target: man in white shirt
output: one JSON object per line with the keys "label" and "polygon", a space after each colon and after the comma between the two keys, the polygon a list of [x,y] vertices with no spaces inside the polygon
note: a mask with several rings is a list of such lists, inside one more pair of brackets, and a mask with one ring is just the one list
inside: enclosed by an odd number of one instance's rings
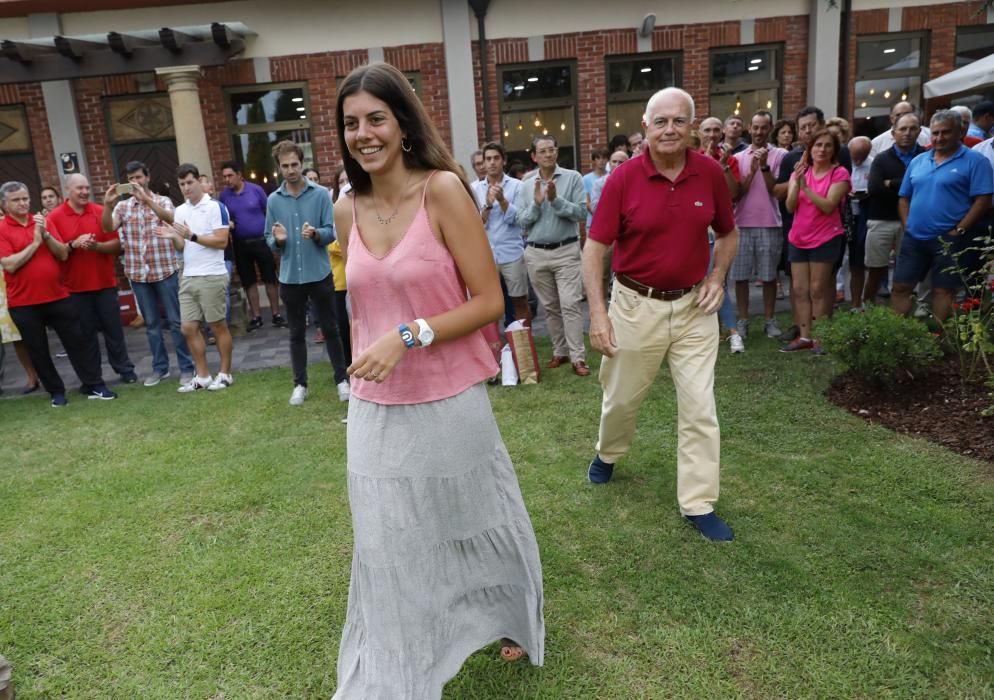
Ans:
{"label": "man in white shirt", "polygon": [[[871,142],[871,150],[870,155],[875,156],[894,145],[893,127],[896,123],[897,119],[906,114],[918,114],[917,110],[910,102],[898,102],[891,108],[890,119],[891,127],[884,132],[873,138]],[[918,143],[923,147],[927,147],[931,142],[931,133],[928,127],[922,126],[918,138]]]}
{"label": "man in white shirt", "polygon": [[856,136],[848,144],[852,161],[850,202],[855,228],[851,239],[848,243],[848,256],[849,282],[852,311],[862,311],[864,285],[866,277],[865,250],[868,217],[865,202],[868,195],[868,180],[873,157],[869,155],[872,147],[870,139],[864,136]]}
{"label": "man in white shirt", "polygon": [[[178,183],[186,201],[175,209],[173,225],[165,225],[155,232],[158,237],[171,239],[176,250],[183,253],[184,263],[179,290],[181,326],[195,364],[196,374],[189,382],[180,386],[179,393],[189,393],[204,389],[216,391],[225,389],[234,382],[231,375],[232,339],[226,321],[226,304],[228,273],[224,258],[224,251],[228,243],[229,221],[226,207],[206,194],[197,166],[185,162],[177,168]],[[202,321],[206,321],[213,333],[220,356],[220,370],[212,381],[206,355],[206,343],[200,330]]]}

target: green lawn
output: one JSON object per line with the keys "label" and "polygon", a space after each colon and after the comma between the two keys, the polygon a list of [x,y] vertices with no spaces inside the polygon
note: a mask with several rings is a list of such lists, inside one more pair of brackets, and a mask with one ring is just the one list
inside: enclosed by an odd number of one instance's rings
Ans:
{"label": "green lawn", "polygon": [[[599,417],[600,386],[560,368],[539,386],[490,391],[537,532],[545,573],[546,667],[501,664],[494,648],[475,654],[446,689],[446,698],[877,698],[994,697],[994,468],[864,423],[829,404],[821,394],[835,368],[829,358],[781,355],[767,339],[751,339],[745,356],[720,356],[716,388],[723,433],[723,487],[719,510],[736,530],[736,543],[722,546],[706,542],[680,520],[675,503],[675,408],[672,387],[664,373],[643,408],[635,446],[607,487],[594,487],[584,481]],[[236,385],[223,394],[176,395],[173,381],[152,389],[124,386],[118,402],[92,402],[73,395],[67,410],[54,411],[43,398],[0,401],[5,458],[0,466],[0,652],[13,661],[18,698],[328,698],[333,692],[340,629],[344,619],[351,553],[350,521],[345,490],[345,430],[326,366],[313,370],[312,397],[301,410],[288,408],[289,369],[236,375]]]}

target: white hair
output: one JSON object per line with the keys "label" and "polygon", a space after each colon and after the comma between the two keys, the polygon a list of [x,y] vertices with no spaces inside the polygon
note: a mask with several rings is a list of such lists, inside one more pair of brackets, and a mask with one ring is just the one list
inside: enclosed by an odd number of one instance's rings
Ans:
{"label": "white hair", "polygon": [[973,117],[972,112],[968,106],[962,105],[955,105],[950,107],[951,110],[954,110],[959,112],[965,124],[972,122]]}
{"label": "white hair", "polygon": [[665,97],[672,96],[676,96],[684,100],[688,104],[690,113],[689,117],[692,122],[695,117],[695,105],[692,96],[684,90],[676,87],[667,87],[657,92],[648,100],[643,119],[647,125],[650,121],[649,115],[654,102]]}

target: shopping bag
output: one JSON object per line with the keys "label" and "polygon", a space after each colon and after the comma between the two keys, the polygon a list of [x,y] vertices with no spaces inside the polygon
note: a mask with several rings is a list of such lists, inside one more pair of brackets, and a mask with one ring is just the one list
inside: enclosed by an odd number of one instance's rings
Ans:
{"label": "shopping bag", "polygon": [[536,384],[540,382],[540,373],[537,353],[531,328],[520,321],[515,321],[504,330],[512,351],[515,364],[518,372],[519,382],[523,384]]}
{"label": "shopping bag", "polygon": [[515,386],[518,382],[518,374],[514,363],[513,354],[509,344],[505,344],[502,349],[501,354],[501,377],[503,386]]}

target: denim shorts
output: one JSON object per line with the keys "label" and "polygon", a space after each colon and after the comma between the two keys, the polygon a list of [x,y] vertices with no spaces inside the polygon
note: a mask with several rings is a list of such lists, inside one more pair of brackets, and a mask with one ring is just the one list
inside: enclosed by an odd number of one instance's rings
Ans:
{"label": "denim shorts", "polygon": [[[979,262],[979,256],[972,251],[965,250],[973,245],[975,236],[968,233],[961,236],[951,236],[944,234],[934,239],[922,240],[905,235],[901,242],[894,274],[894,283],[914,285],[924,280],[931,271],[933,286],[944,289],[959,289],[963,283],[961,273],[951,268],[955,265],[965,271],[975,271]],[[950,245],[948,252],[944,248],[943,241]]]}
{"label": "denim shorts", "polygon": [[841,257],[846,240],[844,235],[840,235],[815,248],[799,248],[790,242],[788,258],[790,263],[829,263],[834,265]]}

